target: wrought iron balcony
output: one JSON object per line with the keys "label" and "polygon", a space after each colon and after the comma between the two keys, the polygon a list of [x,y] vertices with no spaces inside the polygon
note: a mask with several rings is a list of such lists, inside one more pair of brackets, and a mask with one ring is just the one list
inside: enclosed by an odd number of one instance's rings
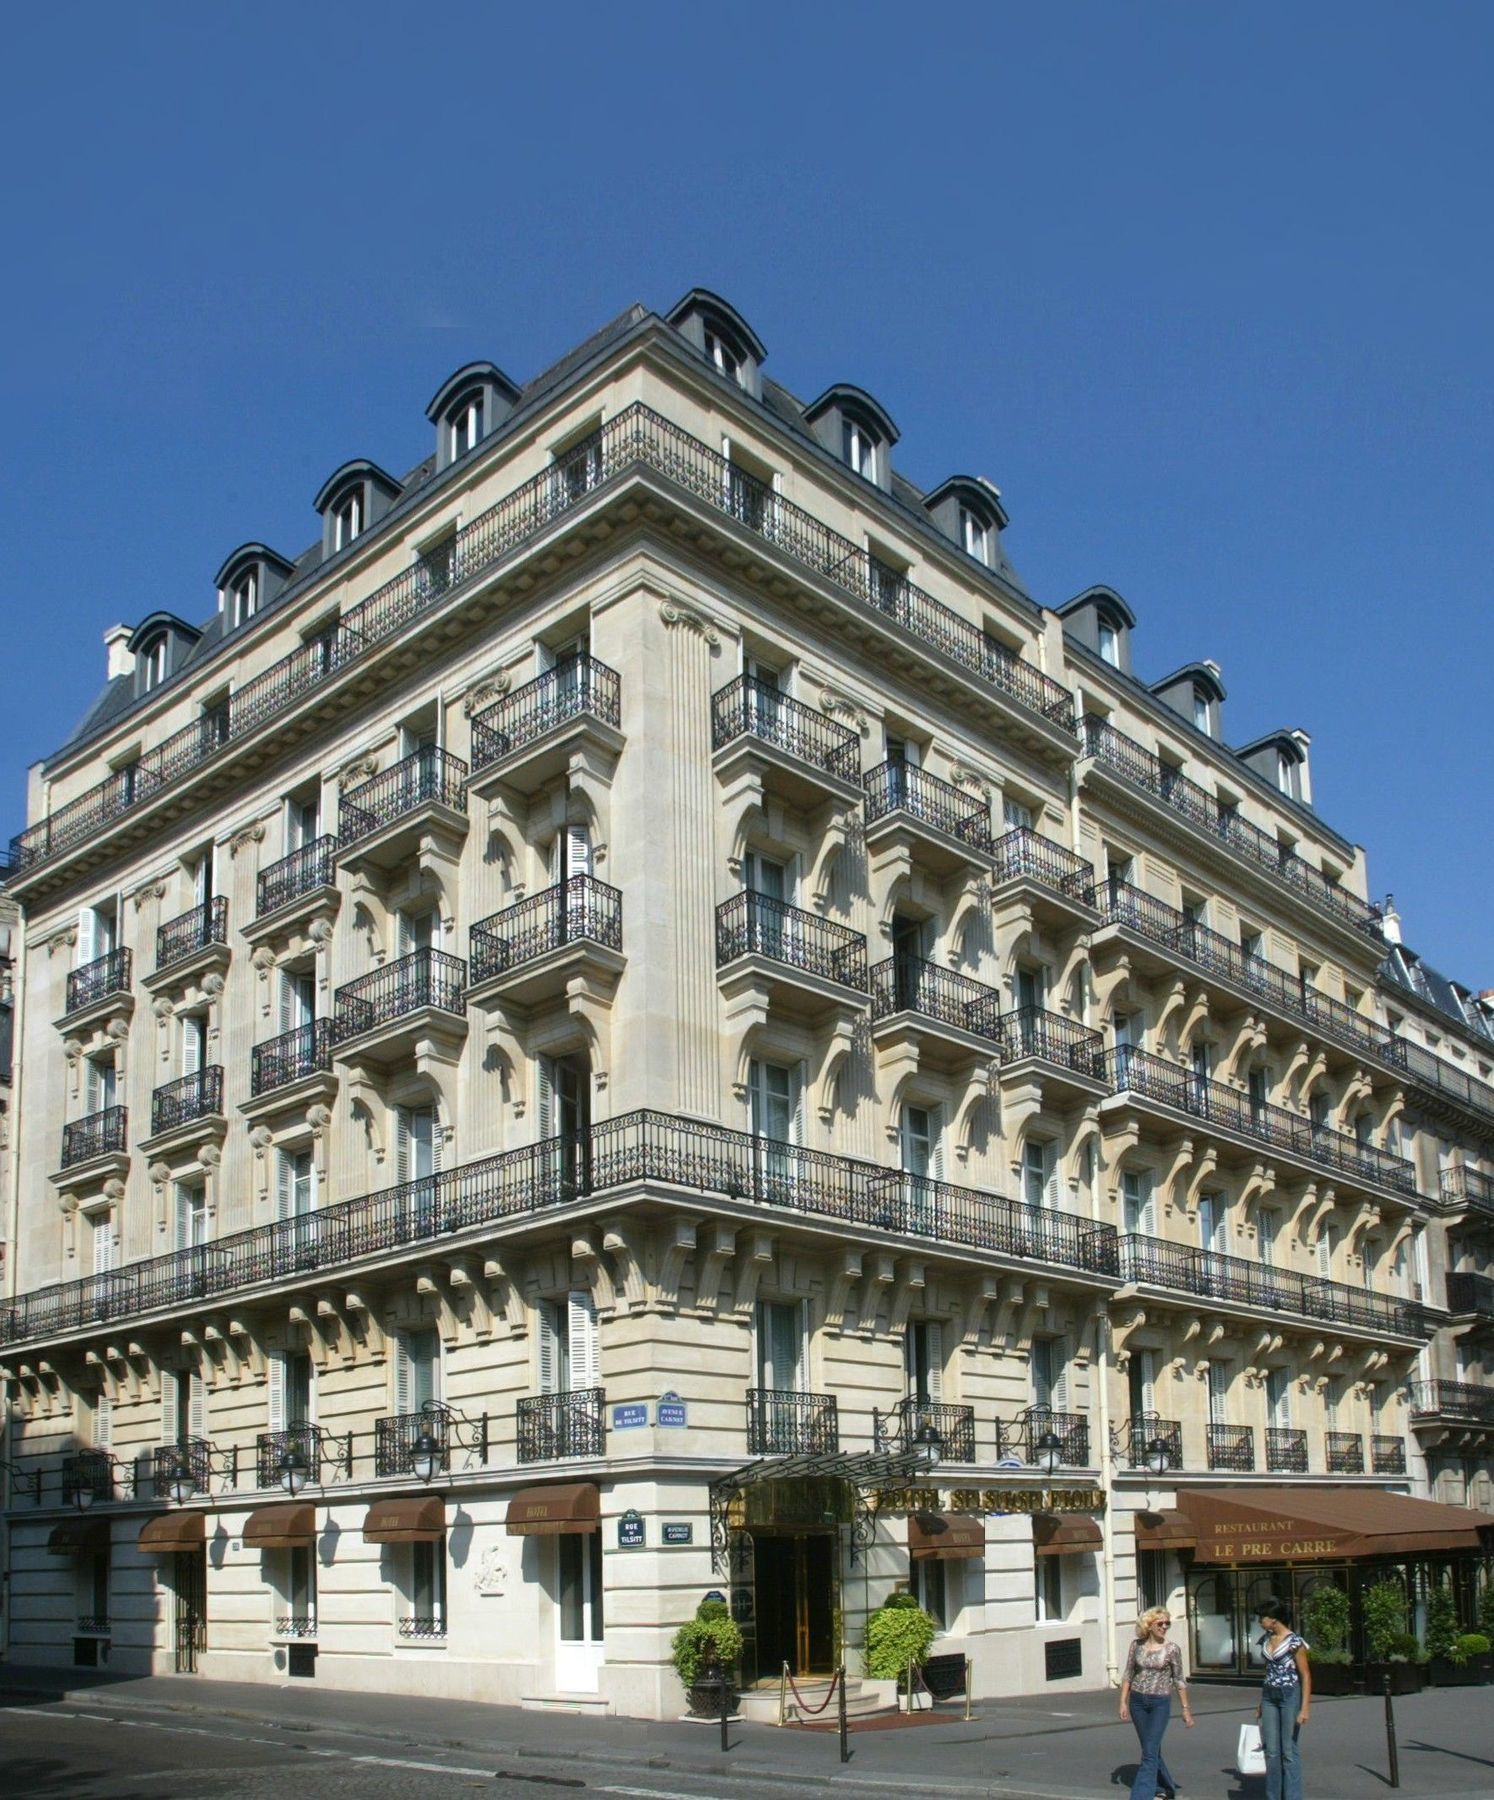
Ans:
{"label": "wrought iron balcony", "polygon": [[1365,1470],[1364,1444],[1362,1434],[1328,1430],[1325,1434],[1326,1471],[1333,1474],[1363,1474]]}
{"label": "wrought iron balcony", "polygon": [[712,748],[716,752],[745,736],[770,745],[796,760],[851,784],[860,781],[860,740],[855,732],[786,694],[768,682],[743,675],[712,695]]}
{"label": "wrought iron balcony", "polygon": [[[826,1211],[843,1211],[852,1221],[905,1235],[967,1242],[1021,1260],[1044,1261],[1102,1274],[1115,1273],[1118,1255],[1113,1230],[1054,1208],[1030,1206],[914,1174],[880,1169],[868,1180],[865,1191],[837,1207],[832,1192],[821,1196]],[[789,1205],[802,1205],[816,1184],[817,1165],[811,1160],[820,1154],[755,1138],[759,1151],[753,1170],[753,1186],[765,1199],[781,1199]]]}
{"label": "wrought iron balcony", "polygon": [[1145,1469],[1156,1470],[1156,1446],[1160,1445],[1163,1458],[1162,1471],[1181,1470],[1183,1466],[1182,1429],[1180,1421],[1163,1418],[1158,1413],[1146,1412],[1130,1416],[1123,1428],[1127,1466],[1134,1470]]}
{"label": "wrought iron balcony", "polygon": [[1272,1472],[1308,1473],[1308,1456],[1307,1433],[1302,1429],[1267,1426],[1265,1433],[1267,1470]]}
{"label": "wrought iron balcony", "polygon": [[1412,1418],[1436,1417],[1494,1425],[1494,1388],[1483,1384],[1440,1380],[1430,1380],[1410,1384]]}
{"label": "wrought iron balcony", "polygon": [[1249,1426],[1210,1423],[1207,1427],[1207,1444],[1208,1466],[1211,1471],[1250,1472],[1255,1469],[1254,1429]]}
{"label": "wrought iron balcony", "polygon": [[444,1640],[448,1634],[444,1618],[428,1615],[412,1615],[399,1618],[396,1629],[399,1638],[409,1641],[431,1641]]}
{"label": "wrought iron balcony", "polygon": [[883,820],[902,815],[961,840],[984,858],[990,851],[989,803],[907,761],[892,758],[863,775],[866,821],[869,832]]}
{"label": "wrought iron balcony", "polygon": [[1440,1183],[1440,1196],[1444,1205],[1470,1208],[1494,1217],[1494,1176],[1463,1166],[1443,1170]]}
{"label": "wrought iron balcony", "polygon": [[1119,1242],[1120,1268],[1127,1281],[1203,1296],[1271,1313],[1286,1312],[1343,1325],[1408,1337],[1429,1338],[1435,1326],[1424,1307],[1413,1301],[1380,1294],[1360,1287],[1141,1234],[1124,1233]]}
{"label": "wrought iron balcony", "polygon": [[302,1640],[317,1638],[318,1632],[314,1614],[297,1614],[295,1615],[281,1615],[276,1618],[274,1633],[275,1637]]}
{"label": "wrought iron balcony", "polygon": [[370,780],[342,794],[339,805],[339,849],[344,852],[365,839],[431,805],[438,805],[465,813],[467,766],[441,749],[428,744]]}
{"label": "wrought iron balcony", "polygon": [[872,1017],[877,1021],[906,1011],[974,1035],[995,1040],[1000,1036],[1000,991],[944,966],[908,955],[897,955],[871,968]]}
{"label": "wrought iron balcony", "polygon": [[976,1457],[974,1408],[906,1396],[887,1415],[874,1413],[874,1440],[876,1449],[910,1451],[920,1447],[922,1433],[930,1429],[938,1435],[941,1461],[962,1464],[974,1463]]}
{"label": "wrought iron balcony", "polygon": [[719,968],[744,955],[756,955],[865,993],[868,989],[867,947],[864,935],[759,893],[744,892],[719,905],[716,916],[716,960]]}
{"label": "wrought iron balcony", "polygon": [[182,1437],[174,1443],[155,1446],[150,1452],[151,1462],[150,1476],[153,1492],[157,1498],[169,1498],[172,1483],[183,1473],[189,1476],[199,1494],[210,1493],[212,1473],[212,1444],[207,1440],[194,1437]]}
{"label": "wrought iron balcony", "polygon": [[622,896],[619,890],[588,875],[578,875],[488,916],[472,926],[470,936],[472,986],[484,982],[569,945],[592,943],[620,953],[622,946]]}
{"label": "wrought iron balcony", "polygon": [[131,986],[132,954],[128,948],[119,948],[80,967],[67,975],[65,1013],[70,1016],[117,995],[128,995]]}
{"label": "wrought iron balcony", "polygon": [[1407,1472],[1406,1444],[1402,1438],[1386,1434],[1374,1434],[1371,1439],[1372,1453],[1372,1472],[1378,1475],[1395,1475],[1404,1476]]}
{"label": "wrought iron balcony", "polygon": [[472,718],[472,771],[479,772],[544,738],[559,727],[579,718],[594,718],[615,729],[620,727],[620,681],[617,672],[590,656],[570,656]]}
{"label": "wrought iron balcony", "polygon": [[308,1485],[317,1485],[321,1481],[323,1464],[327,1454],[326,1437],[321,1427],[313,1424],[294,1424],[283,1430],[259,1434],[256,1439],[256,1463],[257,1485],[262,1489],[281,1485],[281,1463],[288,1455],[297,1454],[305,1461]]}
{"label": "wrought iron balcony", "polygon": [[518,1462],[525,1463],[602,1455],[605,1448],[605,1391],[598,1387],[519,1397],[517,1408]]}
{"label": "wrought iron balcony", "polygon": [[1199,1118],[1220,1129],[1257,1142],[1373,1186],[1416,1198],[1415,1170],[1411,1161],[1279,1106],[1252,1098],[1248,1093],[1200,1076],[1187,1068],[1140,1049],[1119,1046],[1105,1054],[1103,1061],[1115,1088]]}
{"label": "wrought iron balcony", "polygon": [[450,1416],[443,1408],[432,1407],[401,1414],[380,1417],[375,1420],[375,1473],[378,1478],[401,1478],[410,1475],[417,1441],[427,1435],[433,1445],[437,1471],[444,1473],[450,1469]]}
{"label": "wrought iron balcony", "polygon": [[995,863],[993,878],[996,884],[1022,880],[1046,888],[1077,905],[1093,906],[1089,891],[1095,882],[1092,865],[1062,845],[1026,827],[1016,827],[996,840],[990,847]]}
{"label": "wrought iron balcony", "polygon": [[1422,1046],[1404,1039],[1398,1039],[1409,1076],[1422,1095],[1472,1115],[1482,1124],[1494,1117],[1494,1086],[1468,1073]]}
{"label": "wrought iron balcony", "polygon": [[337,1046],[418,1012],[430,1009],[461,1016],[466,1009],[463,994],[467,979],[467,963],[433,948],[420,948],[335,990],[332,1039]]}
{"label": "wrought iron balcony", "polygon": [[251,1055],[251,1096],[261,1096],[316,1074],[330,1072],[332,1065],[333,1020],[324,1016],[252,1047]]}
{"label": "wrought iron balcony", "polygon": [[837,1399],[833,1396],[752,1387],[746,1394],[748,1454],[756,1455],[812,1455],[838,1452],[839,1446]]}
{"label": "wrought iron balcony", "polygon": [[156,945],[156,970],[158,974],[187,960],[204,950],[227,944],[228,898],[220,894],[184,914],[158,927]]}
{"label": "wrought iron balcony", "polygon": [[1102,1034],[1066,1017],[1035,1007],[1020,1007],[1001,1015],[996,1036],[1002,1051],[1003,1062],[1014,1062],[1031,1057],[1052,1064],[1094,1081],[1105,1081],[1104,1041]]}
{"label": "wrought iron balcony", "polygon": [[223,1071],[220,1065],[211,1065],[154,1090],[152,1095],[151,1136],[155,1137],[204,1119],[221,1115],[223,1110]]}
{"label": "wrought iron balcony", "polygon": [[63,1131],[61,1168],[68,1169],[106,1155],[127,1153],[128,1144],[128,1110],[121,1106],[113,1106],[65,1125]]}
{"label": "wrought iron balcony", "polygon": [[88,1494],[93,1502],[108,1502],[115,1499],[114,1461],[109,1453],[99,1449],[84,1449],[64,1456],[61,1465],[62,1500],[64,1505],[74,1505],[79,1492]]}
{"label": "wrought iron balcony", "polygon": [[1085,1414],[1032,1405],[1011,1420],[997,1420],[997,1457],[1018,1457],[1031,1466],[1042,1466],[1047,1453],[1042,1441],[1047,1435],[1057,1439],[1057,1466],[1068,1468],[1083,1468],[1091,1465],[1091,1451],[1089,1425]]}
{"label": "wrought iron balcony", "polygon": [[336,855],[340,842],[335,835],[325,834],[259,871],[256,886],[256,919],[262,919],[310,893],[336,886]]}
{"label": "wrought iron balcony", "polygon": [[1449,1272],[1446,1278],[1447,1310],[1454,1314],[1475,1314],[1494,1319],[1494,1277],[1468,1272]]}

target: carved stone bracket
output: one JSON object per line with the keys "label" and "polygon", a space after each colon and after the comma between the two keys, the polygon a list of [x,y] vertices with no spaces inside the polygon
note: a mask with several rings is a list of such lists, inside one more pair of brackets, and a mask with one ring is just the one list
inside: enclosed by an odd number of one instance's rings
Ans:
{"label": "carved stone bracket", "polygon": [[843,692],[827,686],[819,693],[819,707],[826,715],[842,719],[861,736],[866,736],[870,729],[870,723],[866,714],[856,702]]}
{"label": "carved stone bracket", "polygon": [[481,678],[468,689],[462,699],[462,714],[469,719],[475,714],[508,694],[512,685],[510,675],[505,671],[496,671]]}
{"label": "carved stone bracket", "polygon": [[680,626],[697,633],[712,648],[720,647],[721,639],[717,624],[703,611],[674,599],[667,599],[660,603],[659,614],[666,625]]}
{"label": "carved stone bracket", "polygon": [[266,835],[266,824],[262,821],[256,821],[237,830],[230,835],[228,845],[231,858],[236,857],[240,850],[263,842]]}

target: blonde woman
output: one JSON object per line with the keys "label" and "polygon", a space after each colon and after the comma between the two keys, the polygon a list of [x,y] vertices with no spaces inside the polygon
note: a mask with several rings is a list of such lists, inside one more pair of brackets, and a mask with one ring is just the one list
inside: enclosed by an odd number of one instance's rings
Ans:
{"label": "blonde woman", "polygon": [[1192,1729],[1194,1722],[1179,1645],[1167,1640],[1171,1619],[1167,1607],[1152,1607],[1139,1617],[1124,1669],[1119,1704],[1120,1720],[1134,1723],[1141,1749],[1141,1762],[1130,1790],[1130,1800],[1172,1800],[1177,1787],[1162,1757],[1162,1740],[1169,1722],[1172,1694],[1178,1694],[1186,1727]]}

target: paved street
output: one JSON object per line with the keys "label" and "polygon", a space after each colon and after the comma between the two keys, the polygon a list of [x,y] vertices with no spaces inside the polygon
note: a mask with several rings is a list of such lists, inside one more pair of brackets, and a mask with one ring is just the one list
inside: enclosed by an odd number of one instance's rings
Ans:
{"label": "paved street", "polygon": [[[1115,1721],[1112,1695],[1033,1697],[984,1704],[977,1719],[854,1733],[852,1762],[841,1768],[834,1734],[733,1726],[729,1756],[720,1756],[715,1731],[674,1721],[582,1720],[458,1702],[339,1693],[305,1684],[277,1687],[206,1683],[174,1678],[85,1684],[73,1671],[40,1679],[0,1667],[0,1792],[9,1800],[272,1800],[412,1796],[441,1800],[477,1792],[533,1798],[548,1791],[627,1796],[635,1800],[780,1800],[787,1786],[866,1794],[1002,1796],[1002,1800],[1117,1800],[1134,1770],[1134,1738]],[[1486,1800],[1494,1790],[1494,1688],[1433,1692],[1397,1702],[1402,1793],[1437,1800]],[[1319,1702],[1304,1738],[1310,1800],[1354,1800],[1388,1794],[1383,1702],[1362,1699]],[[1254,1697],[1243,1689],[1214,1689],[1197,1694],[1200,1726],[1191,1734],[1174,1725],[1167,1747],[1186,1800],[1262,1800],[1262,1782],[1241,1783],[1231,1769],[1237,1725],[1253,1713]]]}

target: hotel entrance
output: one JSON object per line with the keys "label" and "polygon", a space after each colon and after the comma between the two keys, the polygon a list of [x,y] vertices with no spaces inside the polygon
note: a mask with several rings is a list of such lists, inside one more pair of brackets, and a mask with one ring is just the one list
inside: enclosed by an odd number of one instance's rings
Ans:
{"label": "hotel entrance", "polygon": [[754,1533],[754,1606],[759,1677],[772,1676],[786,1663],[792,1676],[830,1674],[836,1666],[835,1593],[836,1536],[830,1532],[785,1535]]}

